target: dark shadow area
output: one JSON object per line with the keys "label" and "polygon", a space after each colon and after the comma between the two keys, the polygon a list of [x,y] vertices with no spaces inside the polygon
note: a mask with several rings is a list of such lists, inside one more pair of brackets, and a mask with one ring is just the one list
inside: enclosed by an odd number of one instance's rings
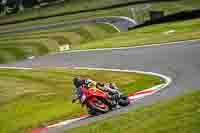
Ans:
{"label": "dark shadow area", "polygon": [[200,18],[200,9],[195,9],[197,10],[188,11],[184,11],[174,14],[165,16],[160,18],[156,20],[153,20],[147,21],[144,23],[135,27],[129,29],[134,29],[142,27],[151,25],[155,24],[159,24],[167,22],[180,21],[193,19],[198,18]]}
{"label": "dark shadow area", "polygon": [[[123,3],[118,5],[114,5],[108,6],[92,9],[88,9],[84,10],[83,8],[83,10],[68,12],[64,12],[59,14],[53,15],[44,16],[31,18],[20,20],[16,20],[16,21],[1,23],[0,21],[0,26],[12,24],[22,23],[32,21],[38,20],[51,18],[56,17],[68,15],[75,15],[81,13],[93,12],[94,11],[107,10],[111,9],[124,7],[132,5],[143,4],[153,3],[162,2],[167,2],[180,1],[182,0],[146,0],[142,1],[138,1],[125,3],[123,5]],[[3,19],[3,18],[4,17],[0,18]]]}

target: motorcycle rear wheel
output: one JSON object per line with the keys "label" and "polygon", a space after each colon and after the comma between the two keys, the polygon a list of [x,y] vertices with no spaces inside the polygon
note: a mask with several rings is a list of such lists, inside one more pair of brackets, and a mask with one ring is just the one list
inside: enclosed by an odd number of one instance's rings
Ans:
{"label": "motorcycle rear wheel", "polygon": [[126,96],[122,95],[119,100],[118,104],[123,107],[127,106],[131,103],[130,102],[128,98],[128,96]]}

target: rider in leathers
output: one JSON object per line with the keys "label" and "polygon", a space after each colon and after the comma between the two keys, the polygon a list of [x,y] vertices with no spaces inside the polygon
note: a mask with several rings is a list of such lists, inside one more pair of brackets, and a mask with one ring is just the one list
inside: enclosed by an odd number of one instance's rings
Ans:
{"label": "rider in leathers", "polygon": [[113,83],[106,83],[106,84],[94,81],[90,79],[82,79],[79,77],[75,77],[73,80],[73,84],[75,85],[75,89],[73,98],[72,102],[74,103],[75,101],[79,99],[80,95],[80,91],[83,86],[84,86],[88,87],[86,88],[95,87],[103,91],[108,92],[108,94],[110,94],[112,96],[119,93],[117,86]]}

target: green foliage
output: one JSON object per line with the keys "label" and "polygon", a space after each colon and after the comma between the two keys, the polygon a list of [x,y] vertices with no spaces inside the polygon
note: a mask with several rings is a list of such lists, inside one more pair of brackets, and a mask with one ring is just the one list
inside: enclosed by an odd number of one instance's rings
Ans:
{"label": "green foliage", "polygon": [[[200,25],[200,19],[193,19],[195,20],[190,20],[179,22],[174,22],[161,24],[148,26],[136,29],[134,29],[124,33],[117,33],[110,36],[102,40],[97,40],[86,43],[81,44],[73,48],[76,49],[86,49],[103,48],[124,47],[135,46],[148,44],[163,43],[177,41],[195,39],[199,39],[200,33],[200,29],[198,28]],[[166,33],[169,31],[174,31],[171,33]]]}
{"label": "green foliage", "polygon": [[[10,22],[12,22],[18,20],[22,20],[30,18],[59,14],[65,12],[77,11],[91,9],[96,9],[100,7],[119,5],[119,8],[112,8],[105,10],[100,10],[83,13],[60,16],[52,18],[45,19],[32,22],[20,23],[21,24],[2,26],[0,28],[4,27],[11,27],[8,29],[14,29],[27,26],[32,27],[30,26],[42,25],[58,22],[77,20],[89,18],[94,18],[100,16],[124,16],[133,17],[130,9],[135,8],[139,9],[138,13],[137,14],[140,19],[142,11],[143,12],[147,12],[150,10],[161,10],[165,11],[165,14],[170,14],[179,12],[185,10],[191,10],[200,8],[200,1],[198,0],[180,0],[160,1],[152,2],[152,0],[147,1],[143,0],[128,0],[124,1],[116,0],[103,0],[99,1],[93,0],[82,0],[78,2],[76,1],[70,1],[70,3],[66,2],[64,5],[62,4],[57,5],[45,8],[31,10],[29,9],[14,15],[4,16],[1,17],[1,23]],[[130,2],[134,3],[138,1],[143,1],[143,4],[136,4],[120,6],[129,2]],[[145,7],[151,7],[146,9],[145,8]]]}
{"label": "green foliage", "polygon": [[171,132],[180,133],[186,133],[190,132],[197,133],[200,131],[199,123],[200,125],[200,99],[199,94],[200,96],[200,91],[196,91],[196,92],[189,93],[182,96],[169,101],[165,101],[154,104],[150,106],[139,108],[135,110],[131,110],[127,113],[121,114],[120,116],[108,118],[108,119],[92,123],[86,126],[79,127],[74,129],[66,130],[66,133],[79,133],[83,132],[92,133],[125,133],[123,132],[130,133],[136,132],[161,133],[173,133]]}
{"label": "green foliage", "polygon": [[59,47],[63,45],[70,45],[70,49],[82,43],[88,42],[92,40],[96,40],[101,39],[113,33],[117,32],[114,28],[109,25],[105,24],[97,24],[95,25],[90,25],[78,26],[70,28],[66,28],[49,30],[40,31],[28,33],[22,33],[16,34],[13,36],[9,36],[1,37],[0,40],[0,63],[6,63],[19,60],[25,59],[31,56],[40,56],[49,53],[53,52],[57,52],[59,51]]}
{"label": "green foliage", "polygon": [[[102,82],[114,82],[126,93],[132,93],[156,85],[163,83],[158,77],[140,74],[132,73],[115,72],[101,71],[78,70],[68,69],[60,69],[52,70],[48,69],[34,70],[12,70],[2,69],[0,72],[0,112],[0,133],[7,133],[24,132],[32,128],[37,127],[45,123],[50,123],[65,119],[76,117],[85,112],[86,114],[86,108],[81,108],[79,104],[71,104],[73,86],[72,82],[72,78],[77,75],[82,77],[89,78]],[[143,84],[139,85],[142,80]],[[132,81],[135,84],[131,85]]]}
{"label": "green foliage", "polygon": [[30,56],[38,56],[43,55],[49,52],[48,48],[43,45],[42,43],[38,42],[30,42],[32,41],[26,42],[22,42],[24,41],[18,42],[13,41],[11,42],[8,41],[3,43],[1,41],[0,44],[0,63],[8,63],[8,62],[20,60],[28,58]]}

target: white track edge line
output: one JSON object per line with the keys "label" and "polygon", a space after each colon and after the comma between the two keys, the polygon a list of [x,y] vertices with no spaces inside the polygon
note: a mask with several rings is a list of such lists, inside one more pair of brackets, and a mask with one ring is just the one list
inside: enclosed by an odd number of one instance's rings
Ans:
{"label": "white track edge line", "polygon": [[[166,83],[161,86],[158,87],[160,88],[164,88],[168,86],[170,83],[171,85],[172,80],[171,77],[165,76],[165,75],[153,72],[149,72],[134,70],[117,69],[100,68],[83,67],[74,67],[72,68],[77,69],[81,70],[81,69],[85,70],[83,69],[88,70],[99,70],[106,71],[121,72],[129,72],[134,73],[132,72],[138,73],[150,75],[156,76],[161,78],[165,80]],[[148,88],[151,89],[156,89],[154,88],[152,86],[152,88]]]}
{"label": "white track edge line", "polygon": [[[167,87],[170,83],[171,85],[172,80],[171,78],[162,74],[157,73],[153,72],[149,72],[134,70],[117,69],[115,69],[101,68],[97,68],[81,67],[71,67],[74,69],[78,69],[82,70],[80,69],[91,70],[99,70],[106,71],[121,72],[132,72],[144,74],[156,76],[161,78],[165,80],[166,83],[159,85],[157,87],[155,86],[151,88],[147,89],[150,90],[154,90],[160,88],[162,88],[160,89]],[[30,70],[34,68],[17,67],[0,67],[0,69],[9,69],[24,70]]]}
{"label": "white track edge line", "polygon": [[[116,69],[99,68],[80,67],[73,67],[73,69],[86,70],[94,70],[101,71],[99,70],[105,71],[122,72],[138,73],[150,75],[157,76],[165,80],[165,83],[151,87],[151,88],[145,90],[154,90],[154,91],[148,94],[143,94],[139,96],[135,97],[137,96],[131,96],[136,100],[138,100],[144,98],[146,96],[152,95],[153,94],[170,85],[172,81],[173,80],[169,77],[158,73],[151,72],[147,72],[134,70]],[[82,117],[69,120],[64,121],[51,125],[47,126],[47,128],[52,128],[61,126],[66,125],[71,123],[88,117],[87,115],[86,117]],[[0,69],[9,69],[26,70],[30,70],[33,68],[17,67],[0,67]]]}
{"label": "white track edge line", "polygon": [[0,69],[9,69],[22,70],[31,70],[33,68],[20,67],[0,67]]}
{"label": "white track edge line", "polygon": [[[91,70],[99,70],[106,71],[121,72],[130,72],[134,73],[132,72],[138,73],[150,75],[156,76],[161,78],[165,80],[166,83],[161,86],[160,88],[164,88],[168,86],[172,81],[173,80],[169,77],[162,74],[152,72],[148,72],[135,70],[131,70],[119,69],[115,69],[101,68],[97,68],[81,67],[71,67],[74,69],[78,69],[82,70],[80,69]],[[0,69],[9,69],[24,70],[30,70],[34,68],[17,67],[0,67]],[[156,88],[151,87],[153,88],[149,88],[149,90],[154,89]]]}
{"label": "white track edge line", "polygon": [[[130,70],[114,69],[100,68],[96,68],[80,67],[73,67],[73,69],[82,70],[98,70],[96,71],[100,70],[105,71],[122,72],[127,72],[134,73],[132,72],[138,73],[150,75],[157,76],[165,80],[166,83],[165,83],[151,87],[151,88],[145,90],[155,90],[152,92],[147,94],[143,94],[136,96],[131,96],[133,97],[129,99],[131,99],[138,100],[144,98],[146,96],[148,96],[154,94],[164,88],[168,86],[172,81],[172,79],[171,78],[161,74],[151,72],[147,72],[134,70]],[[47,126],[47,128],[52,128],[61,126],[66,125],[79,120],[86,118],[88,118],[88,116],[84,117],[82,117],[69,120],[64,121],[53,125]]]}
{"label": "white track edge line", "polygon": [[[169,85],[172,81],[173,80],[169,77],[162,74],[157,73],[153,72],[149,72],[134,70],[118,69],[101,68],[100,68],[84,67],[72,67],[72,69],[80,69],[81,71],[81,69],[85,70],[83,69],[88,70],[99,70],[106,71],[121,72],[129,72],[134,73],[132,72],[138,73],[150,75],[156,76],[160,77],[166,81],[166,84],[163,84],[162,88],[164,88]],[[30,70],[34,68],[19,67],[0,67],[0,69],[9,69],[24,70]],[[66,67],[56,67],[59,68],[68,68]],[[148,88],[150,89],[154,88],[152,87],[153,88]]]}
{"label": "white track edge line", "polygon": [[116,31],[117,29],[117,32],[121,32],[119,28],[113,24],[112,23],[104,22],[102,23],[105,24],[112,26]]}
{"label": "white track edge line", "polygon": [[139,46],[124,47],[112,48],[98,48],[94,49],[78,50],[72,50],[60,52],[51,53],[53,54],[62,53],[72,53],[87,52],[99,51],[112,50],[123,50],[137,48],[141,48],[160,46],[172,44],[184,43],[185,41],[185,43],[189,42],[187,43],[192,42],[196,42],[200,41],[200,39],[194,39],[190,40],[176,41],[172,42],[160,43],[150,44]]}

